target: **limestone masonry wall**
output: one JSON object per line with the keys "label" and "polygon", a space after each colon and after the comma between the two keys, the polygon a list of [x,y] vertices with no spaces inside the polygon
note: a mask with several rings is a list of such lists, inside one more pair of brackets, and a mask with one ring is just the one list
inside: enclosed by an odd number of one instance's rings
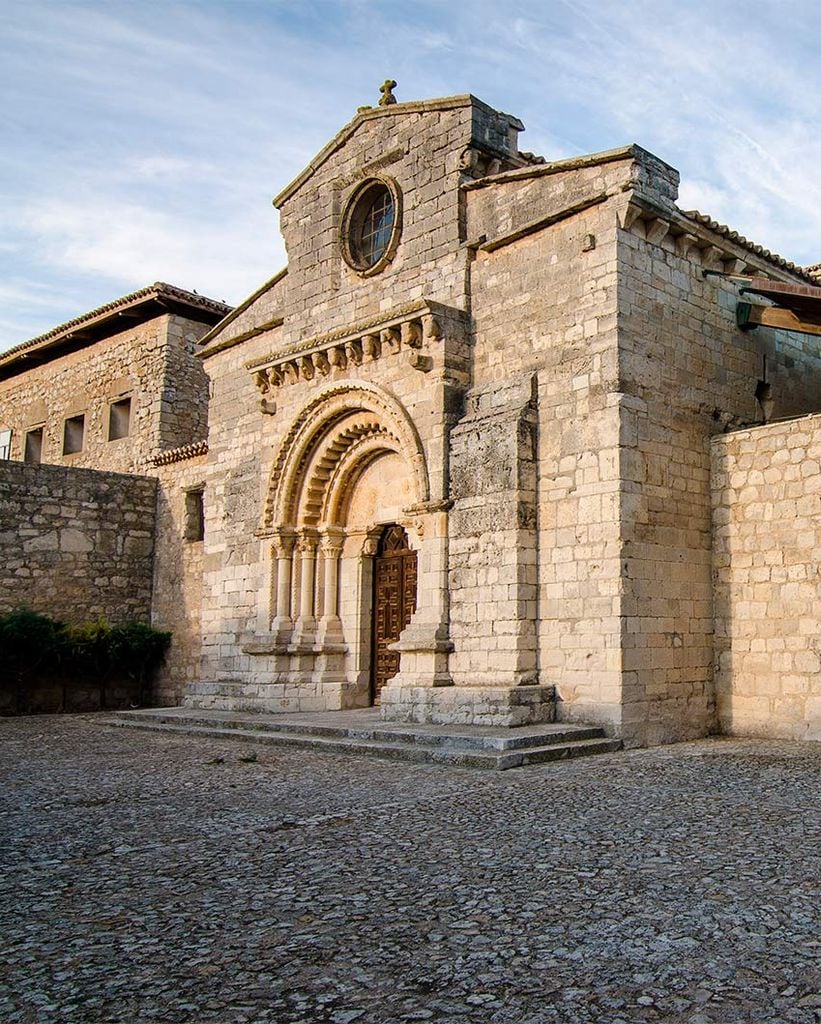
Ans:
{"label": "limestone masonry wall", "polygon": [[821,413],[785,422],[775,423],[717,437],[712,441],[713,493],[713,569],[716,585],[715,598],[716,696],[720,726],[724,733],[821,740]]}
{"label": "limestone masonry wall", "polygon": [[[618,422],[616,312],[616,215],[609,202],[487,254],[479,253],[471,272],[475,334],[474,383],[477,388],[501,387],[504,380],[526,371],[536,375],[537,454],[536,509],[528,555],[538,567],[538,588],[527,586],[524,563],[511,583],[519,582],[520,614],[538,624],[537,679],[543,685],[555,685],[559,699],[558,714],[567,719],[595,720],[616,730],[620,725],[618,506],[617,444]],[[453,628],[456,639],[489,617],[484,604],[507,578],[492,547],[476,537],[460,539],[452,544],[454,568],[466,567],[465,578],[489,582],[474,622],[461,623],[463,594],[452,594]],[[540,179],[542,196],[526,194],[520,198],[537,216],[539,206],[550,209],[553,178]],[[630,176],[626,164],[608,165],[609,182]],[[563,180],[556,185],[578,197],[579,187]],[[469,193],[469,203],[482,194],[490,189]],[[587,235],[595,237],[595,245],[584,242]]]}
{"label": "limestone masonry wall", "polygon": [[181,704],[186,687],[199,678],[201,647],[201,616],[203,540],[197,534],[191,504],[195,506],[204,486],[206,454],[157,466],[153,470],[159,481],[157,500],[157,556],[154,568],[154,591],[151,622],[155,628],[172,632],[172,641],[163,664],[155,680],[155,700],[162,705]]}
{"label": "limestone masonry wall", "polygon": [[0,461],[0,612],[24,606],[71,623],[104,617],[113,623],[131,620],[150,622],[157,481],[152,479],[91,470]]}
{"label": "limestone masonry wall", "polygon": [[[208,391],[207,379],[200,361],[191,352],[206,326],[176,315],[163,315],[121,331],[71,353],[62,355],[0,381],[0,428],[12,429],[11,459],[23,459],[26,432],[40,427],[43,431],[41,462],[129,473],[150,472],[150,457],[159,449],[173,448],[204,438],[206,430]],[[109,441],[109,418],[112,402],[125,397],[131,398],[129,427],[124,437]],[[84,419],[81,450],[64,455],[64,425],[67,418],[82,415]]]}

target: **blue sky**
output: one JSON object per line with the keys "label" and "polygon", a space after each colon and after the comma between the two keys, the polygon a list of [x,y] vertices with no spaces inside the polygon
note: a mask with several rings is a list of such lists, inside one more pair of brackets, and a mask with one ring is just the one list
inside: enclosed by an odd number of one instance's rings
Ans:
{"label": "blue sky", "polygon": [[286,262],[271,199],[363,104],[378,101],[378,86],[387,75],[398,80],[400,101],[469,92],[525,120],[521,146],[552,159],[638,142],[681,170],[681,207],[697,208],[801,265],[821,262],[821,5],[814,0],[647,0],[471,0],[463,4],[445,0],[200,0],[0,1],[0,351],[153,280],[164,280],[235,304]]}

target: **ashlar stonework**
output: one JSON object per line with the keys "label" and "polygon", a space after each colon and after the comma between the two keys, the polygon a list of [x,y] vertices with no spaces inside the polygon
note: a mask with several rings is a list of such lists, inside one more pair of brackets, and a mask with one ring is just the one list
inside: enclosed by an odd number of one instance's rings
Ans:
{"label": "ashlar stonework", "polygon": [[[156,408],[180,419],[167,438],[154,420],[155,439],[132,469],[160,482],[152,617],[177,635],[162,696],[194,707],[283,712],[364,708],[378,700],[386,720],[509,725],[555,720],[595,722],[633,746],[669,742],[726,730],[785,736],[818,735],[818,459],[805,437],[821,408],[819,338],[768,312],[779,304],[761,283],[800,291],[821,310],[818,269],[797,267],[706,217],[677,207],[678,172],[637,145],[549,163],[518,148],[522,123],[469,95],[364,108],[276,198],[289,266],[199,334],[173,372],[208,385],[208,429],[173,398]],[[770,566],[790,566],[763,579],[737,558],[739,536]],[[790,653],[790,699],[773,699],[774,679]],[[789,449],[790,476],[769,472]],[[765,526],[786,515],[792,526],[781,531]],[[754,474],[744,488],[732,482],[741,471]],[[779,601],[790,608],[771,625]],[[0,391],[0,419],[11,408]],[[759,501],[772,513],[758,520]]]}

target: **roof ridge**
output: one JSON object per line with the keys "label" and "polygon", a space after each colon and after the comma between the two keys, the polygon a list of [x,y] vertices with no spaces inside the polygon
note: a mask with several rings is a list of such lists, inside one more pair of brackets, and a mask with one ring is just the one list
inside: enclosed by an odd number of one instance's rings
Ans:
{"label": "roof ridge", "polygon": [[4,361],[10,357],[43,343],[73,328],[119,308],[155,294],[181,299],[191,304],[226,314],[233,309],[230,305],[164,282],[157,281],[152,284],[136,290],[56,326],[41,334],[18,344],[0,354],[0,360]]}

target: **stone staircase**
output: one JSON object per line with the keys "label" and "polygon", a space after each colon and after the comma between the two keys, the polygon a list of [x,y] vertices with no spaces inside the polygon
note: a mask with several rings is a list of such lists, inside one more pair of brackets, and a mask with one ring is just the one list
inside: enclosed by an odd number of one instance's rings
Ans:
{"label": "stone staircase", "polygon": [[252,744],[284,746],[340,754],[367,755],[409,761],[501,770],[620,750],[621,740],[607,738],[599,727],[573,724],[545,724],[515,728],[431,725],[383,722],[378,709],[290,714],[286,715],[183,708],[168,708],[115,712],[104,720],[112,726],[153,730],[166,734],[188,735],[237,740]]}

